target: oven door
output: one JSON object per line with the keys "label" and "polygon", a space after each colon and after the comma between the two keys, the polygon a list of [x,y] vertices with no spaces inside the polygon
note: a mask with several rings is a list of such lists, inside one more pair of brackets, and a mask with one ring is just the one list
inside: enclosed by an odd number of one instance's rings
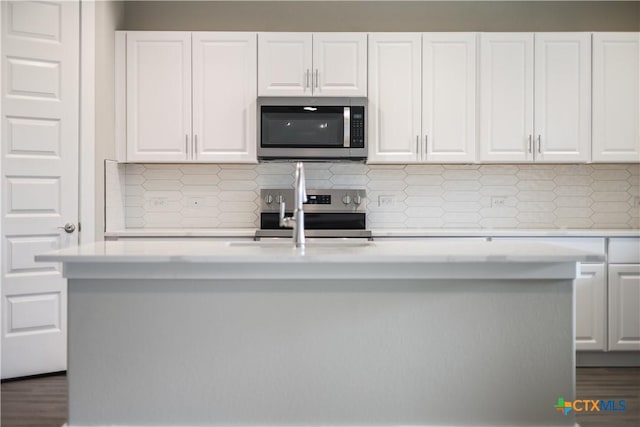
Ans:
{"label": "oven door", "polygon": [[265,148],[301,149],[308,148],[325,149],[349,147],[350,139],[350,107],[330,106],[261,106],[261,120],[260,147]]}

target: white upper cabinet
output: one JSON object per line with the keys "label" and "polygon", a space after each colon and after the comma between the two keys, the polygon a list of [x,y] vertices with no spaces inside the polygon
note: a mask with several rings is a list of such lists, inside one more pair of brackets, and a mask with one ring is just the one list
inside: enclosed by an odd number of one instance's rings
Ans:
{"label": "white upper cabinet", "polygon": [[256,57],[257,41],[256,33],[232,32],[193,32],[193,159],[199,161],[232,162],[256,162],[256,103],[257,89],[256,80],[257,68]]}
{"label": "white upper cabinet", "polygon": [[191,34],[180,32],[129,32],[126,39],[126,121],[127,161],[187,161],[191,132]]}
{"label": "white upper cabinet", "polygon": [[422,149],[421,136],[421,33],[374,33],[369,35],[369,72],[368,123],[369,163],[417,163]]}
{"label": "white upper cabinet", "polygon": [[481,57],[480,78],[481,82],[480,135],[481,160],[491,162],[564,162],[583,163],[589,161],[591,114],[591,65],[590,35],[586,33],[489,33],[481,35]]}
{"label": "white upper cabinet", "polygon": [[[126,160],[132,162],[182,162],[186,161],[256,163],[257,33],[231,32],[117,32],[116,37],[117,88],[116,99],[117,107],[116,132],[121,147],[126,146]],[[125,80],[119,74],[126,75]]]}
{"label": "white upper cabinet", "polygon": [[419,157],[424,162],[458,162],[473,163],[476,158],[476,33],[424,33],[423,38],[422,95],[422,131],[424,139],[424,149]]}
{"label": "white upper cabinet", "polygon": [[593,33],[593,162],[640,162],[640,33],[632,32],[628,33]]}
{"label": "white upper cabinet", "polygon": [[475,161],[476,129],[476,33],[376,33],[369,36],[369,163],[426,163],[430,162],[453,163],[457,162],[470,163]]}
{"label": "white upper cabinet", "polygon": [[313,92],[315,96],[359,96],[363,97],[367,95],[367,33],[314,33],[313,38],[313,69],[314,73],[313,80]]}
{"label": "white upper cabinet", "polygon": [[308,96],[312,94],[311,80],[312,74],[312,33],[259,33],[258,38],[258,95],[263,96]]}
{"label": "white upper cabinet", "polygon": [[480,160],[490,162],[516,162],[531,161],[533,157],[533,73],[534,37],[532,33],[482,33],[480,37]]}
{"label": "white upper cabinet", "polygon": [[536,151],[534,156],[536,161],[551,162],[566,162],[583,163],[589,161],[591,137],[591,33],[535,33],[535,111],[534,115]]}
{"label": "white upper cabinet", "polygon": [[367,33],[260,33],[258,45],[258,96],[367,96]]}

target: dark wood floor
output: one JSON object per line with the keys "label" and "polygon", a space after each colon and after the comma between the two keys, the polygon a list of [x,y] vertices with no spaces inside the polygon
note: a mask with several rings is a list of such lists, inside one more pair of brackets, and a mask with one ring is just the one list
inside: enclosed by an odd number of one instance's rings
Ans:
{"label": "dark wood floor", "polygon": [[[5,382],[1,386],[1,427],[61,427],[66,421],[67,395],[67,381],[64,375],[52,376]],[[577,420],[581,427],[640,427],[640,368],[578,368],[577,373],[577,399],[610,400],[626,399],[627,410],[619,413],[603,412],[578,415]]]}

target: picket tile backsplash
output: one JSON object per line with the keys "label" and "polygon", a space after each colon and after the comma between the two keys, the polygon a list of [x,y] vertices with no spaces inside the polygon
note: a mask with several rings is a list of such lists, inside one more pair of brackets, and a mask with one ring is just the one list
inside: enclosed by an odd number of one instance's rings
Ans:
{"label": "picket tile backsplash", "polygon": [[[306,163],[305,168],[308,189],[363,187],[367,190],[368,228],[526,228],[551,229],[566,228],[597,229],[607,228],[640,229],[640,165],[599,164],[595,165],[367,165],[355,163]],[[124,173],[124,220],[127,228],[256,228],[259,220],[259,192],[261,188],[287,188],[293,185],[295,166],[291,163],[265,163],[256,165],[126,164],[112,170]]]}

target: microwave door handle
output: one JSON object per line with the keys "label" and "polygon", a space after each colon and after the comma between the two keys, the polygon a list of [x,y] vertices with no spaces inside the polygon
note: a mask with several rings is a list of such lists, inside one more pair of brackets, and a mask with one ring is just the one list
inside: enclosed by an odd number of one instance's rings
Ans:
{"label": "microwave door handle", "polygon": [[344,107],[344,113],[343,111],[344,119],[344,134],[343,145],[345,148],[349,148],[351,139],[350,130],[351,130],[350,117],[351,114],[350,107]]}

